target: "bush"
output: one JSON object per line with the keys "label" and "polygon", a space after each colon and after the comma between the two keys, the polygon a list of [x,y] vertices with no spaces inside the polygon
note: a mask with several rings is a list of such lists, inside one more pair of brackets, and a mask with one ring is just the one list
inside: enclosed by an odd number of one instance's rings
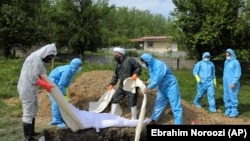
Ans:
{"label": "bush", "polygon": [[139,57],[139,53],[138,55],[137,51],[127,51],[126,54],[127,56],[132,57]]}

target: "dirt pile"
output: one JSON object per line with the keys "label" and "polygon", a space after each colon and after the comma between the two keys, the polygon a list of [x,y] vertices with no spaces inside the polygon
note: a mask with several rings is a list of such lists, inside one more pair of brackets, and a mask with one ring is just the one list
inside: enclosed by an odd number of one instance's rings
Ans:
{"label": "dirt pile", "polygon": [[[84,110],[88,110],[89,102],[96,101],[107,91],[108,85],[113,73],[112,71],[93,71],[89,72],[85,72],[74,81],[70,84],[69,91],[72,99],[71,103],[77,107]],[[222,112],[218,111],[217,113],[210,113],[204,108],[199,109],[190,104],[183,100],[182,99],[183,113],[183,123],[186,125],[191,124],[191,121],[195,120],[197,124],[201,124],[205,125],[210,124],[250,124],[249,119],[233,118],[224,117]],[[39,102],[40,106],[36,125],[37,124],[40,127],[45,127],[50,128],[53,127],[49,125],[51,118],[50,101],[47,95],[44,91],[41,91],[39,95]],[[173,124],[173,116],[169,104],[167,108],[163,113],[158,123],[161,124]],[[150,117],[154,103],[155,98],[156,94],[156,91],[152,91],[148,96],[147,106],[146,111],[146,117]],[[127,103],[127,97],[125,97],[123,101],[120,103],[123,111],[123,117],[131,118],[130,109]],[[140,111],[140,107],[143,99],[143,96],[140,92],[138,102],[138,116]],[[110,104],[105,111],[106,112],[110,112]],[[54,133],[56,131],[51,131],[50,133]],[[79,132],[84,134],[84,131]],[[49,134],[49,130],[47,130],[48,134]]]}
{"label": "dirt pile", "polygon": [[[89,102],[96,101],[107,91],[108,85],[113,73],[112,71],[92,71],[84,73],[71,83],[69,90],[72,99],[71,103],[73,103],[77,107],[81,109],[88,110]],[[204,108],[199,109],[190,104],[183,100],[182,99],[183,111],[183,116],[184,124],[190,124],[192,120],[195,120],[197,124],[246,124],[250,123],[247,119],[234,118],[230,118],[224,117],[222,112],[220,110],[216,113],[210,113]],[[41,91],[39,95],[39,103],[40,107],[39,110],[38,117],[45,117],[50,118],[51,114],[50,109],[50,101],[47,95],[44,91]],[[159,124],[173,124],[173,120],[172,113],[170,109],[169,105],[163,114],[160,119]],[[156,95],[156,91],[152,91],[148,96],[146,117],[150,117],[151,112],[154,105],[154,100]],[[127,98],[126,96],[122,102],[121,101],[121,105],[123,112],[123,117],[130,118],[130,109],[128,106]],[[139,113],[140,106],[142,102],[143,96],[141,93],[138,100],[138,115]],[[110,107],[107,107],[107,112]],[[115,87],[116,88],[117,84]]]}

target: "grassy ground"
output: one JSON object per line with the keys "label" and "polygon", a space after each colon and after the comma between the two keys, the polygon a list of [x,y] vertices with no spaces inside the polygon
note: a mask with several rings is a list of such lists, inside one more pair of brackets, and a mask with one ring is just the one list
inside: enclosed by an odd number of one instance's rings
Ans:
{"label": "grassy ground", "polygon": [[[21,120],[22,112],[21,105],[12,104],[5,100],[15,97],[19,97],[16,88],[20,72],[22,66],[23,60],[19,59],[11,60],[5,60],[0,58],[1,69],[0,70],[0,130],[0,140],[9,141],[15,141],[19,140],[23,138],[22,126],[20,122]],[[173,71],[177,78],[180,86],[181,93],[182,99],[183,99],[191,104],[196,92],[196,84],[195,79],[192,75],[192,70],[176,70]],[[239,105],[240,116],[250,118],[250,110],[249,112],[250,102],[248,96],[250,89],[249,85],[250,73],[243,73],[241,80],[241,87],[239,97],[240,104]],[[223,97],[222,76],[217,76],[216,99],[218,109],[224,110],[224,105],[222,97]],[[90,64],[85,62],[83,66],[83,72],[94,70],[113,70],[114,64],[104,64],[106,65]],[[141,80],[147,80],[148,78],[147,70],[143,68],[143,72],[141,76]],[[207,100],[205,96],[202,100],[202,105],[207,107]],[[48,73],[50,71],[52,66],[47,66]],[[56,62],[55,67],[62,64]]]}

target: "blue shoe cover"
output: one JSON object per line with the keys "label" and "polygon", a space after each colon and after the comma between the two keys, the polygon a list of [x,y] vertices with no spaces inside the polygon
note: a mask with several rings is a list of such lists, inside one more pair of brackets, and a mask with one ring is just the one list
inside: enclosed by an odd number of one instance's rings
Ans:
{"label": "blue shoe cover", "polygon": [[56,125],[61,123],[61,121],[52,121],[51,120],[50,125]]}
{"label": "blue shoe cover", "polygon": [[201,105],[197,102],[193,102],[195,106],[195,107],[200,108],[201,108]]}
{"label": "blue shoe cover", "polygon": [[65,123],[61,123],[56,125],[58,126],[56,127],[61,128],[66,128],[66,127]]}
{"label": "blue shoe cover", "polygon": [[226,109],[225,113],[224,114],[225,116],[229,116],[231,112],[231,110],[230,109]]}
{"label": "blue shoe cover", "polygon": [[211,109],[209,110],[211,113],[215,113],[216,111],[216,109]]}

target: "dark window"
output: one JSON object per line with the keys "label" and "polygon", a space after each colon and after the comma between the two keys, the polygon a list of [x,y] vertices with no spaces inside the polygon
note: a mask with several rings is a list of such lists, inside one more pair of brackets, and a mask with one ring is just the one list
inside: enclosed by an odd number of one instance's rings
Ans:
{"label": "dark window", "polygon": [[148,40],[147,45],[150,49],[151,48],[153,47],[153,42],[149,41]]}

